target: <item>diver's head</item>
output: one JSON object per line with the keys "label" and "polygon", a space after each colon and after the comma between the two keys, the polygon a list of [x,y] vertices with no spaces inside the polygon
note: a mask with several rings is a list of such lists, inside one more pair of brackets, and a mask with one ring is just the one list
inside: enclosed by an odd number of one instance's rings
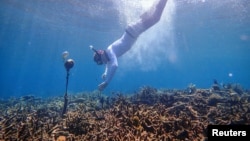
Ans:
{"label": "diver's head", "polygon": [[94,53],[93,60],[98,64],[96,65],[101,65],[105,63],[105,59],[104,61],[102,55],[106,53],[105,52],[104,50],[97,50],[91,45],[89,46],[92,51],[94,51]]}
{"label": "diver's head", "polygon": [[102,55],[104,51],[102,50],[95,51],[97,50],[94,51],[94,55],[93,59],[97,64],[98,65],[102,65],[103,63],[103,61],[101,55]]}

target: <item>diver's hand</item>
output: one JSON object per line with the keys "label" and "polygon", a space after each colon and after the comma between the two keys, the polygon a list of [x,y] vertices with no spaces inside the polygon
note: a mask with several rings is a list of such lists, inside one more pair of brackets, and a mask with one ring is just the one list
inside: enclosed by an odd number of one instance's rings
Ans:
{"label": "diver's hand", "polygon": [[101,91],[102,91],[107,87],[108,83],[106,82],[102,82],[102,83],[98,85],[98,90]]}

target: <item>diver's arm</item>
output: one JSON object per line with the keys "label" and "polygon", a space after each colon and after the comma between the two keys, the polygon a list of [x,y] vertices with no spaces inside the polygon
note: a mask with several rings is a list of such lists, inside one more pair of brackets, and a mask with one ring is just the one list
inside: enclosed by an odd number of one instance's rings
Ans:
{"label": "diver's arm", "polygon": [[102,83],[98,85],[98,89],[101,91],[103,91],[107,86],[113,77],[118,66],[113,64],[114,65],[109,66],[107,70],[107,74],[105,79]]}
{"label": "diver's arm", "polygon": [[105,80],[107,75],[108,67],[107,63],[105,69],[105,70],[103,74],[102,75],[102,79]]}
{"label": "diver's arm", "polygon": [[113,77],[118,66],[118,65],[114,63],[115,64],[110,64],[108,67],[108,69],[105,81],[107,83],[109,83]]}
{"label": "diver's arm", "polygon": [[118,66],[117,58],[116,57],[114,53],[113,56],[109,59],[111,60],[107,63],[106,67],[104,75],[105,73],[105,79],[102,83],[98,85],[98,89],[101,91],[105,89],[103,88],[107,88],[106,87],[112,79],[115,73]]}

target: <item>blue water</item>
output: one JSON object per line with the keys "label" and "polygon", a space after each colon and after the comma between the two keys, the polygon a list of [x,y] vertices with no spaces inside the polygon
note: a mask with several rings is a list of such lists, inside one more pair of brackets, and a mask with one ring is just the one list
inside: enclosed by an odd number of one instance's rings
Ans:
{"label": "blue water", "polygon": [[[33,95],[42,97],[63,95],[65,91],[66,71],[63,65],[62,52],[67,50],[70,58],[74,59],[75,65],[70,71],[68,90],[71,94],[85,91],[95,91],[101,80],[101,75],[104,70],[104,66],[97,66],[93,61],[92,57],[93,53],[88,47],[92,45],[96,48],[104,49],[115,40],[121,36],[127,23],[137,18],[151,3],[146,0],[118,0],[96,0],[92,1],[76,0],[69,1],[65,0],[58,1],[50,0],[0,0],[0,52],[1,60],[0,78],[1,98],[26,95]],[[250,4],[249,0],[169,0],[160,22],[142,35],[132,49],[119,59],[119,67],[112,81],[103,93],[109,94],[113,91],[128,93],[138,90],[140,86],[149,85],[157,88],[174,89],[185,89],[191,82],[199,88],[210,88],[214,79],[221,83],[240,83],[245,89],[250,89]]]}

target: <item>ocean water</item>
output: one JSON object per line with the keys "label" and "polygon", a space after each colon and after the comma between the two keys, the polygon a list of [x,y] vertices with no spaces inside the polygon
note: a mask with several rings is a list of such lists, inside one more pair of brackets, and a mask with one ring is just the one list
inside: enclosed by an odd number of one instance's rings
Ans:
{"label": "ocean water", "polygon": [[[65,91],[66,73],[61,52],[68,51],[70,56],[75,62],[74,66],[70,71],[68,90],[70,94],[85,91],[95,91],[101,81],[101,76],[104,70],[104,66],[97,66],[93,61],[93,53],[89,48],[89,44],[98,49],[105,49],[110,44],[121,36],[127,24],[135,20],[148,8],[152,5],[153,1],[145,0],[70,0],[21,0],[0,0],[0,53],[1,59],[0,80],[0,98],[16,97],[27,95],[32,95],[43,97],[63,95]],[[119,67],[109,86],[102,92],[108,95],[113,91],[119,91],[125,93],[135,92],[139,87],[147,85],[158,88],[171,89],[185,89],[191,82],[199,88],[210,88],[215,78],[220,83],[238,83],[246,89],[250,88],[250,4],[249,0],[169,0],[159,23],[142,34],[132,49],[119,59]]]}

